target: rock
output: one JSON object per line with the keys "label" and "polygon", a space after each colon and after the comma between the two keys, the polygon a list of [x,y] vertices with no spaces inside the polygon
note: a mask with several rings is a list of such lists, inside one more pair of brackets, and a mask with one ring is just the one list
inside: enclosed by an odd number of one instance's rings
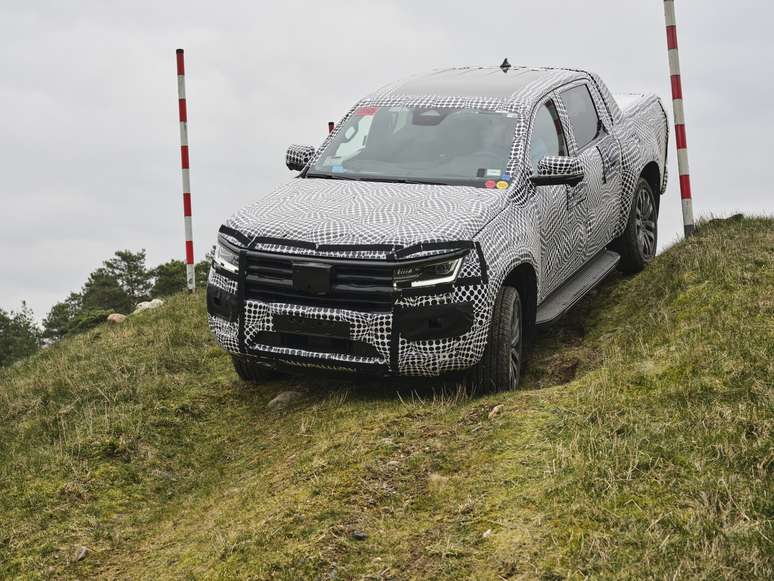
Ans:
{"label": "rock", "polygon": [[487,538],[491,536],[492,532],[492,530],[491,529],[487,529],[482,535],[482,538],[486,539]]}
{"label": "rock", "polygon": [[498,415],[501,413],[504,408],[504,404],[498,404],[490,411],[488,415],[489,419],[493,419]]}
{"label": "rock", "polygon": [[122,314],[116,313],[111,313],[107,318],[107,322],[113,324],[120,324],[124,322],[127,318],[127,316]]}
{"label": "rock", "polygon": [[281,409],[285,407],[292,402],[300,398],[303,394],[297,391],[286,391],[280,393],[267,404],[267,409]]}
{"label": "rock", "polygon": [[163,305],[165,301],[157,298],[150,301],[140,302],[136,307],[133,313],[138,313],[143,311],[157,308]]}
{"label": "rock", "polygon": [[351,534],[352,538],[356,540],[364,540],[368,538],[368,534],[366,532],[358,530],[354,530]]}
{"label": "rock", "polygon": [[78,548],[78,549],[75,556],[75,561],[80,561],[84,559],[87,555],[89,552],[88,548],[84,546],[82,546]]}

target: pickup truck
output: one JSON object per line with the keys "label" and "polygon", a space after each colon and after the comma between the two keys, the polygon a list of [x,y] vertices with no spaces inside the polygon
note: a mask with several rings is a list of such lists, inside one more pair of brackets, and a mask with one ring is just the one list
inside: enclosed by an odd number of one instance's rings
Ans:
{"label": "pickup truck", "polygon": [[642,270],[656,253],[659,200],[666,187],[667,118],[661,101],[654,95],[613,96],[597,74],[571,69],[511,66],[506,60],[501,66],[447,68],[388,85],[356,103],[319,147],[291,145],[286,153],[287,168],[299,172],[293,179],[233,215],[221,226],[207,290],[208,322],[219,344],[232,355],[237,373],[245,380],[260,381],[277,372],[297,370],[338,370],[389,376],[437,376],[458,371],[476,391],[517,388],[526,350],[539,326],[555,321],[616,267],[629,274]]}

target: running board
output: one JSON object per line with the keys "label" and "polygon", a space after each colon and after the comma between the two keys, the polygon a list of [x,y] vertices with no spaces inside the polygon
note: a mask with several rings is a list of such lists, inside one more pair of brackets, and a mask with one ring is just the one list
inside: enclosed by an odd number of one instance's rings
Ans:
{"label": "running board", "polygon": [[600,283],[616,266],[620,259],[620,255],[605,249],[593,258],[566,282],[545,299],[537,309],[536,322],[538,326],[552,324],[562,316],[583,298],[586,294]]}

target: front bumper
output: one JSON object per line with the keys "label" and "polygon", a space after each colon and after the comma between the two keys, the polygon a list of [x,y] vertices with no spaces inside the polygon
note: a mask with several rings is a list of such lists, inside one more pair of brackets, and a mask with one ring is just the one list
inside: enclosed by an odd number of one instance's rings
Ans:
{"label": "front bumper", "polygon": [[214,267],[210,272],[208,288],[208,311],[211,330],[220,344],[231,353],[252,356],[269,366],[355,371],[383,376],[434,376],[471,367],[480,360],[487,340],[491,302],[485,267],[480,252],[471,252],[456,283],[399,296],[388,304],[381,301],[369,308],[369,304],[356,301],[351,305],[344,302],[333,304],[328,300],[295,302],[291,296],[285,301],[267,300],[252,287],[243,262],[239,277]]}

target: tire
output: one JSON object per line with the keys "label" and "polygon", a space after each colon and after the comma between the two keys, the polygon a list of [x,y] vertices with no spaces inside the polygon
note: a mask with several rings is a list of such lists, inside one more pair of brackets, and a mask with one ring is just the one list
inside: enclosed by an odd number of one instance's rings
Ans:
{"label": "tire", "polygon": [[657,244],[657,235],[658,201],[651,186],[644,178],[640,177],[636,187],[628,220],[624,232],[611,244],[611,248],[620,254],[621,258],[617,268],[624,273],[633,274],[642,271],[655,255]]}
{"label": "tire", "polygon": [[475,393],[500,392],[518,388],[522,368],[524,327],[522,317],[522,305],[518,290],[512,287],[503,287],[495,301],[486,349],[482,358],[478,365],[472,369],[470,379],[471,387]]}
{"label": "tire", "polygon": [[281,374],[271,369],[259,365],[253,360],[247,357],[232,355],[232,359],[235,371],[243,382],[260,383],[279,377]]}

